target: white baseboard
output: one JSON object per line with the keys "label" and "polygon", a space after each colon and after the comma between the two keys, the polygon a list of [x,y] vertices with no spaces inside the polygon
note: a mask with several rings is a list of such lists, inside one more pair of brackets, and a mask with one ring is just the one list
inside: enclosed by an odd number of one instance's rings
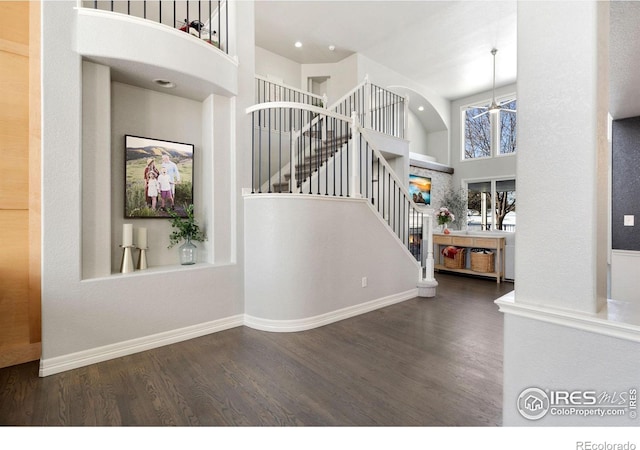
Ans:
{"label": "white baseboard", "polygon": [[312,329],[411,299],[418,296],[418,288],[400,293],[312,317],[293,320],[277,320],[263,319],[241,314],[226,318],[117,343],[51,358],[41,359],[39,375],[43,377],[132,354],[195,338],[244,325],[257,330],[273,332],[294,332]]}
{"label": "white baseboard", "polygon": [[244,325],[257,330],[273,332],[294,332],[303,331],[315,328],[339,321],[411,299],[418,296],[418,288],[407,291],[360,304],[329,312],[312,317],[299,319],[287,320],[280,320],[264,319],[251,316],[245,314]]}
{"label": "white baseboard", "polygon": [[238,315],[205,323],[134,339],[65,355],[46,359],[41,359],[39,375],[42,377],[89,365],[171,344],[188,340],[243,325],[243,314]]}

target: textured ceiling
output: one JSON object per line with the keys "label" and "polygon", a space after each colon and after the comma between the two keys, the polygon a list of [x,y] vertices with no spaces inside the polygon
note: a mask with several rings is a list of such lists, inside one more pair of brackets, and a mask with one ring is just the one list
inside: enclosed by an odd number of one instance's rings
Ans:
{"label": "textured ceiling", "polygon": [[[353,53],[360,53],[396,71],[451,100],[492,89],[492,48],[498,48],[496,82],[498,86],[514,83],[516,79],[516,1],[287,1],[263,0],[256,2],[256,45],[300,63],[319,63],[336,62]],[[296,49],[293,44],[299,40],[304,45]],[[336,46],[333,52],[328,49],[330,45]]]}
{"label": "textured ceiling", "polygon": [[[489,51],[495,46],[499,51],[496,60],[496,86],[515,83],[517,75],[517,3],[513,1],[314,1],[301,0],[292,1],[258,0],[256,4],[256,45],[300,63],[317,63],[336,62],[351,54],[358,52],[388,67],[429,88],[447,99],[453,100],[492,89],[492,59]],[[614,118],[640,116],[640,71],[636,68],[640,57],[640,1],[611,1],[610,60],[610,110]],[[292,45],[299,39],[303,44],[303,48],[296,48]],[[328,49],[329,45],[336,46],[333,52]]]}

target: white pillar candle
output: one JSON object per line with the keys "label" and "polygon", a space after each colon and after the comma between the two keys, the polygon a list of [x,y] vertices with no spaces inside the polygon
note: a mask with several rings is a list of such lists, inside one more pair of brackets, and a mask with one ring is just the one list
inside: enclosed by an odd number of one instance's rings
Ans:
{"label": "white pillar candle", "polygon": [[122,246],[125,247],[132,246],[133,244],[133,228],[132,224],[123,224],[123,241]]}
{"label": "white pillar candle", "polygon": [[138,228],[137,243],[137,247],[139,248],[146,249],[147,247],[147,228],[141,227],[142,228]]}

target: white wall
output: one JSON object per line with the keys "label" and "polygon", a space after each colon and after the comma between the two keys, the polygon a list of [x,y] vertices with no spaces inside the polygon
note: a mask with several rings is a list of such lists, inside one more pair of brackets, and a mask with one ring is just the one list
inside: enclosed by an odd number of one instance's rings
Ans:
{"label": "white wall", "polygon": [[429,89],[429,88],[418,84],[395,71],[372,60],[363,55],[357,54],[357,70],[358,78],[362,81],[367,74],[371,82],[385,88],[390,86],[394,86],[406,88],[415,92],[422,96],[437,112],[444,125],[441,129],[448,129],[450,117],[450,102]]}
{"label": "white wall", "polygon": [[[286,327],[288,320],[299,326],[309,321],[323,320],[319,316],[388,297],[405,299],[416,294],[419,268],[416,261],[371,208],[366,199],[346,199],[310,196],[268,195],[244,196],[246,224],[245,245],[246,272],[249,276],[245,285],[245,312],[256,322],[266,324],[265,320],[274,321],[272,325]],[[367,287],[362,287],[362,277],[367,277]],[[406,293],[406,297],[398,297],[397,293]]]}
{"label": "white wall", "polygon": [[428,134],[421,123],[413,112],[409,110],[408,119],[408,130],[406,138],[409,142],[409,152],[433,156],[429,151],[429,147]]}
{"label": "white wall", "polygon": [[307,90],[307,79],[313,77],[321,78],[322,77],[329,77],[326,84],[327,88],[328,105],[330,106],[363,81],[363,78],[358,78],[357,63],[357,55],[352,55],[336,63],[330,64],[303,64],[301,68],[301,77],[302,89]]}
{"label": "white wall", "polygon": [[[238,211],[236,199],[245,175],[241,168],[246,158],[236,148],[249,148],[250,126],[242,109],[253,101],[253,65],[243,66],[236,77],[245,97],[215,101],[196,114],[215,118],[225,138],[212,144],[216,151],[227,153],[211,163],[217,172],[226,175],[211,187],[218,193],[203,193],[204,208],[213,208],[211,214],[223,220],[216,228],[229,247],[221,251],[226,261],[220,264],[199,264],[189,267],[173,266],[125,275],[117,274],[82,280],[83,228],[90,225],[83,223],[82,205],[85,193],[97,191],[90,180],[83,177],[82,152],[104,151],[103,146],[87,147],[88,143],[106,138],[105,133],[97,134],[99,117],[104,117],[106,92],[101,93],[100,106],[102,113],[94,115],[91,123],[83,131],[81,56],[73,50],[76,2],[42,2],[42,72],[42,147],[43,182],[42,197],[42,346],[41,374],[47,374],[182,339],[238,325],[237,316],[243,312],[243,286],[242,243],[236,240],[242,232],[242,210]],[[253,4],[248,2],[238,2],[238,26],[243,38],[250,37],[251,46],[237,45],[242,60],[253,61]],[[128,117],[132,122],[148,128],[150,132],[159,132],[143,117]],[[155,94],[142,93],[138,98],[148,102],[158,100]],[[94,75],[94,83],[104,83],[107,73]],[[102,205],[106,215],[113,205]],[[81,136],[93,130],[96,136]],[[215,84],[215,71],[210,82]]]}
{"label": "white wall", "polygon": [[640,252],[625,250],[617,250],[613,249],[611,253],[611,287],[610,298],[617,300],[627,301],[640,306],[640,297],[639,280],[637,274],[640,273]]}
{"label": "white wall", "polygon": [[627,401],[629,389],[637,389],[640,376],[640,368],[635,357],[640,350],[640,343],[621,339],[516,316],[506,315],[504,331],[506,336],[504,350],[505,379],[503,403],[503,425],[508,426],[639,426],[639,418],[631,418],[628,413],[623,416],[600,417],[596,416],[585,417],[574,414],[564,416],[548,414],[540,420],[532,421],[524,418],[516,409],[517,399],[521,392],[530,387],[537,387],[543,390],[594,391],[600,396],[604,391],[610,395],[618,393],[617,401],[621,400],[620,393],[624,393]]}
{"label": "white wall", "polygon": [[264,77],[272,76],[281,79],[283,83],[289,86],[304,90],[306,90],[306,84],[302,84],[301,73],[301,64],[281,56],[257,46],[255,48],[255,58],[256,75],[260,75]]}
{"label": "white wall", "polygon": [[450,162],[449,155],[450,155],[449,146],[449,130],[443,130],[428,133],[427,138],[427,154],[435,158],[437,162],[449,166]]}

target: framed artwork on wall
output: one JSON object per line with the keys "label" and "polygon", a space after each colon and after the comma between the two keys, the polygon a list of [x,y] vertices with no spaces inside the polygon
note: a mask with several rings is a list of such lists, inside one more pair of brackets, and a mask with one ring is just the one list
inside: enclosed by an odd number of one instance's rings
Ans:
{"label": "framed artwork on wall", "polygon": [[430,205],[431,195],[431,178],[414,175],[413,174],[409,176],[409,192],[414,202],[419,205]]}
{"label": "framed artwork on wall", "polygon": [[125,209],[124,214],[126,218],[165,218],[170,217],[168,211],[173,211],[181,217],[187,217],[186,207],[193,203],[194,145],[130,135],[125,135]]}

